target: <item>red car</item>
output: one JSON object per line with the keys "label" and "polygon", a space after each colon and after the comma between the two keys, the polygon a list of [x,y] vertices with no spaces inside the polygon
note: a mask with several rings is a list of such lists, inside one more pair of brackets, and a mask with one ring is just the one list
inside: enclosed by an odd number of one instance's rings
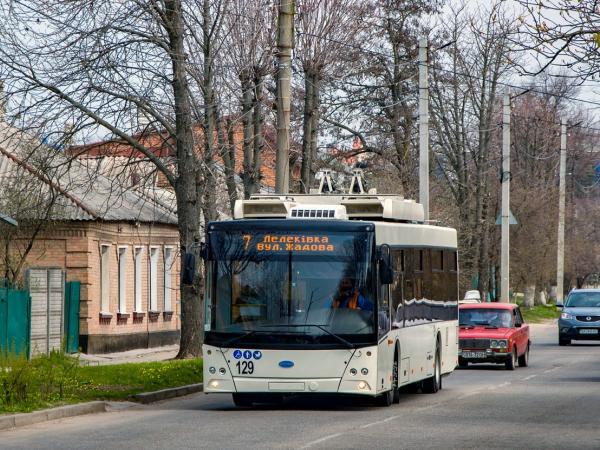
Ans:
{"label": "red car", "polygon": [[529,327],[523,320],[519,307],[515,304],[501,303],[481,303],[477,304],[463,304],[459,306],[459,367],[467,367],[469,363],[496,363],[505,364],[508,370],[514,370],[518,362],[519,366],[524,367],[528,365],[530,348]]}

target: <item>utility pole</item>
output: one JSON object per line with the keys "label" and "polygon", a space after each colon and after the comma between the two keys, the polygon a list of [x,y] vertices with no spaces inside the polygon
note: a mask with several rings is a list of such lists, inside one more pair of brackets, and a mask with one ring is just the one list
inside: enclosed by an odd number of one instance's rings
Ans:
{"label": "utility pole", "polygon": [[295,0],[281,0],[279,4],[278,21],[278,60],[277,83],[277,133],[276,146],[276,193],[285,194],[289,192],[289,141],[291,86],[291,66],[293,42],[293,20],[295,8]]}
{"label": "utility pole", "polygon": [[567,129],[566,120],[564,117],[561,122],[560,158],[559,193],[559,205],[558,228],[557,253],[557,293],[556,291],[557,302],[562,303],[564,289],[563,285],[564,275],[564,242],[565,220],[565,198],[566,182],[565,178],[566,170],[566,157]]}
{"label": "utility pole", "polygon": [[510,253],[509,238],[510,198],[510,181],[511,177],[510,166],[510,122],[511,112],[509,91],[507,90],[503,97],[503,117],[502,140],[502,199],[501,222],[501,302],[510,302],[509,291],[510,287],[509,278],[509,257]]}
{"label": "utility pole", "polygon": [[419,202],[423,205],[425,222],[429,220],[429,96],[428,73],[428,37],[421,37],[418,42],[419,50],[419,148]]}

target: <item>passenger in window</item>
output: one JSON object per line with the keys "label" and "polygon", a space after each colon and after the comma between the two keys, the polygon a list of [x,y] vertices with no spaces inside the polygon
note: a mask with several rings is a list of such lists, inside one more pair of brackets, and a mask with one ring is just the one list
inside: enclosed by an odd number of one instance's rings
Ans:
{"label": "passenger in window", "polygon": [[356,280],[349,276],[345,276],[340,282],[336,292],[330,302],[330,306],[335,309],[339,308],[358,309],[372,311],[373,309],[373,303],[361,294],[356,286]]}

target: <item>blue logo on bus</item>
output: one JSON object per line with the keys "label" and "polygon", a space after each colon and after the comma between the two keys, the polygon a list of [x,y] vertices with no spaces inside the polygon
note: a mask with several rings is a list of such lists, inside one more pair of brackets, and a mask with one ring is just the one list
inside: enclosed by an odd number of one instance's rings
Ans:
{"label": "blue logo on bus", "polygon": [[254,359],[258,360],[261,359],[262,355],[262,352],[257,350],[258,351],[254,351],[253,354]]}
{"label": "blue logo on bus", "polygon": [[292,368],[294,365],[294,361],[284,360],[279,362],[279,366],[283,368]]}
{"label": "blue logo on bus", "polygon": [[252,358],[252,352],[249,350],[245,350],[243,353],[243,355],[244,359],[249,360]]}
{"label": "blue logo on bus", "polygon": [[235,359],[240,359],[242,356],[242,351],[238,349],[236,350],[234,350],[233,355]]}

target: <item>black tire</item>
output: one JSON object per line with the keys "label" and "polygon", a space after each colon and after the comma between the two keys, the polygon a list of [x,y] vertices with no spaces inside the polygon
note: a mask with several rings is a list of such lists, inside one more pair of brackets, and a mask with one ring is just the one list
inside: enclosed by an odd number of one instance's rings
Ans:
{"label": "black tire", "polygon": [[406,394],[413,394],[418,393],[421,387],[421,383],[419,382],[415,382],[417,383],[412,383],[405,385],[400,388],[400,392]]}
{"label": "black tire", "polygon": [[529,364],[529,360],[530,344],[528,343],[526,350],[523,355],[522,355],[518,357],[518,361],[519,367],[527,367]]}
{"label": "black tire", "polygon": [[392,389],[381,394],[376,397],[376,404],[379,406],[388,407],[392,405],[394,396]]}
{"label": "black tire", "polygon": [[571,339],[559,337],[559,346],[566,346],[571,344]]}
{"label": "black tire", "polygon": [[392,398],[393,396],[392,402],[397,405],[400,401],[399,377],[399,363],[397,354],[394,359],[393,367],[392,388]]}
{"label": "black tire", "polygon": [[516,347],[514,347],[510,357],[506,360],[505,365],[506,369],[509,370],[513,370],[516,368],[517,364],[517,354]]}
{"label": "black tire", "polygon": [[233,401],[236,407],[250,407],[253,405],[254,401],[254,397],[248,394],[240,393],[233,393],[232,396]]}
{"label": "black tire", "polygon": [[422,384],[422,389],[424,393],[435,393],[442,389],[442,383],[440,355],[439,344],[436,347],[435,355],[434,372],[433,376],[424,380]]}
{"label": "black tire", "polygon": [[461,359],[459,359],[459,364],[458,362],[459,367],[465,369],[463,368],[468,368],[469,362]]}

